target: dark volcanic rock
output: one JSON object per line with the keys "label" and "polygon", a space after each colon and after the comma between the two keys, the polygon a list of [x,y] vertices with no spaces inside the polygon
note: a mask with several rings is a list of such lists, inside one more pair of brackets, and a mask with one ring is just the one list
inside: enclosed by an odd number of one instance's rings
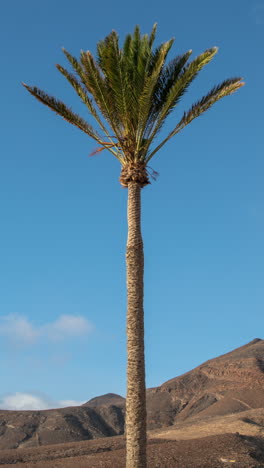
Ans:
{"label": "dark volcanic rock", "polygon": [[[246,345],[219,357],[208,361],[189,372],[176,378],[169,380],[159,387],[148,389],[147,394],[148,426],[150,430],[169,426],[181,421],[188,420],[201,419],[211,416],[226,415],[247,410],[253,408],[264,408],[264,340],[256,339]],[[118,395],[112,394],[107,394],[102,396],[94,398],[81,406],[51,410],[37,411],[14,411],[0,410],[0,449],[32,447],[100,438],[122,434],[124,430],[125,399]]]}

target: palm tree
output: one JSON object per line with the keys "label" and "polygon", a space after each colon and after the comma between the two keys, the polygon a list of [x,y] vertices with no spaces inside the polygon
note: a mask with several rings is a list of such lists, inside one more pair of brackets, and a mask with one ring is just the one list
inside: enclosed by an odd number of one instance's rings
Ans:
{"label": "palm tree", "polygon": [[23,84],[31,94],[70,123],[77,127],[98,143],[97,152],[107,149],[121,164],[120,184],[128,189],[128,236],[126,256],[127,268],[127,393],[126,406],[126,468],[143,468],[147,467],[146,452],[146,403],[145,380],[144,342],[143,281],[144,264],[143,245],[141,234],[141,189],[150,183],[150,176],[156,177],[148,165],[150,161],[166,142],[182,130],[187,124],[210,108],[215,102],[239,89],[244,83],[237,77],[225,80],[194,104],[182,117],[166,137],[155,145],[156,139],[160,132],[167,117],[177,105],[183,95],[200,70],[211,61],[217,51],[216,47],[207,50],[188,63],[191,50],[166,62],[167,56],[173,44],[173,39],[153,48],[157,28],[155,23],[150,35],[141,35],[138,25],[124,40],[123,48],[120,48],[117,32],[113,31],[97,44],[97,59],[88,51],[81,51],[79,61],[63,48],[64,53],[72,68],[73,74],[60,65],[56,66],[74,89],[96,123],[95,128],[61,101],[47,94],[38,88]]}

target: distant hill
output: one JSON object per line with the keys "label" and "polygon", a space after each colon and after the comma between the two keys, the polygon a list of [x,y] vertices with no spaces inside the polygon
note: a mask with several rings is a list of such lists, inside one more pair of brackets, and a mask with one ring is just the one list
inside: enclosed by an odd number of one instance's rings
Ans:
{"label": "distant hill", "polygon": [[125,405],[125,398],[119,395],[111,393],[109,393],[98,397],[96,397],[83,404],[82,406],[87,406],[95,408],[98,408],[102,406],[107,406],[105,407],[114,406],[119,406],[121,407]]}
{"label": "distant hill", "polygon": [[[264,340],[256,339],[249,343],[226,354],[208,361],[189,372],[168,381],[158,387],[147,390],[148,429],[156,429],[171,426],[180,422],[201,420],[214,416],[223,416],[264,407]],[[94,398],[81,406],[50,410],[34,411],[16,411],[0,410],[0,449],[30,447],[100,438],[110,436],[119,435],[124,432],[125,399],[118,395],[110,393],[99,397]]]}
{"label": "distant hill", "polygon": [[[94,399],[81,406],[39,411],[18,411],[0,410],[0,449],[15,448],[23,448],[78,441],[87,440],[124,434],[124,425],[125,399],[117,395],[113,396],[106,395]],[[103,404],[97,405],[100,400]]]}

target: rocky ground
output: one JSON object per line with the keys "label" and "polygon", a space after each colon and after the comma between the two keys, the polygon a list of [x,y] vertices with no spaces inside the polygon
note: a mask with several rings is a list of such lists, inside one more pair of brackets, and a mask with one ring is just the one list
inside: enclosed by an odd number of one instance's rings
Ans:
{"label": "rocky ground", "polygon": [[[224,434],[188,440],[150,440],[148,446],[148,468],[218,468],[231,466],[235,468],[251,468],[264,467],[264,439],[260,437],[244,436],[237,434]],[[125,468],[125,443],[123,437],[113,437],[102,440],[98,440],[56,445],[47,447],[27,449],[1,451],[0,458],[0,467],[10,467],[14,464],[18,468]]]}

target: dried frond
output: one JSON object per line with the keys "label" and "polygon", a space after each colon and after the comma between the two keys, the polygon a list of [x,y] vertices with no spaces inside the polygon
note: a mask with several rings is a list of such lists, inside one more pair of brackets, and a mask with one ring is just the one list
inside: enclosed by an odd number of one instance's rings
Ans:
{"label": "dried frond", "polygon": [[118,145],[114,143],[107,142],[103,142],[101,143],[105,146],[100,147],[92,152],[92,153],[89,154],[89,156],[92,156],[99,153],[100,152],[101,152],[105,149],[114,148],[112,147],[118,148],[120,149],[119,145]]}

